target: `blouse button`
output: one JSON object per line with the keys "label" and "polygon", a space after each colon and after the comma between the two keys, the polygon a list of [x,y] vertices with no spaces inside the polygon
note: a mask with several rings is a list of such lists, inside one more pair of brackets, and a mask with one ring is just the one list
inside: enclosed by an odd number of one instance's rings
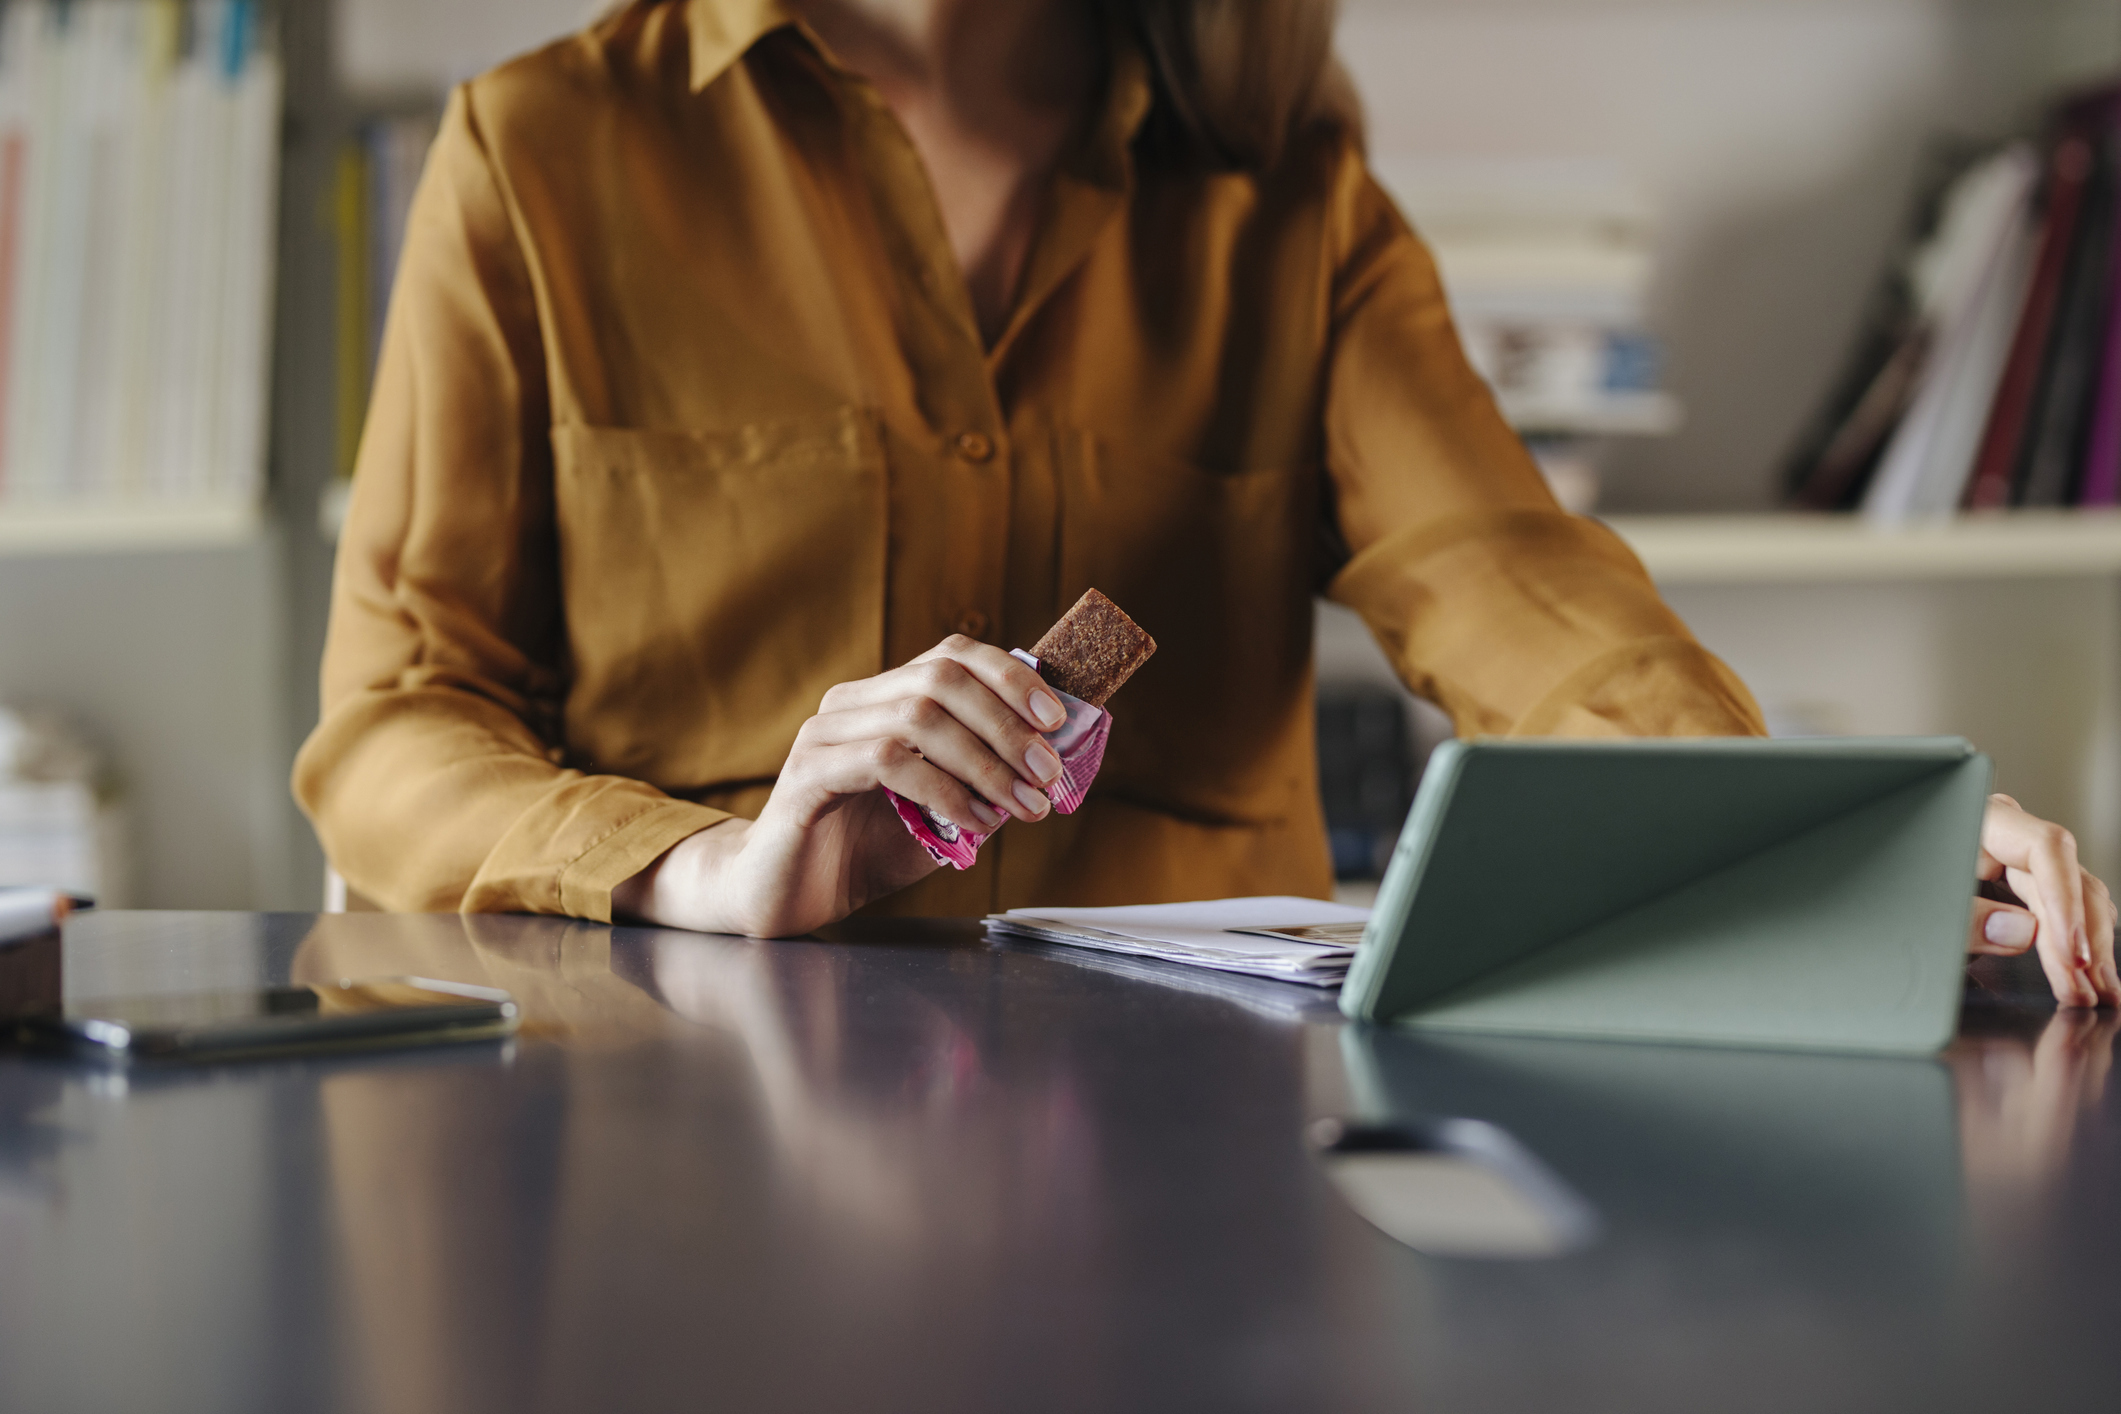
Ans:
{"label": "blouse button", "polygon": [[986,615],[976,610],[965,612],[955,624],[955,631],[960,634],[977,639],[986,631],[988,621]]}
{"label": "blouse button", "polygon": [[993,454],[994,446],[989,437],[977,431],[967,431],[958,435],[955,441],[955,448],[959,455],[969,461],[978,463],[987,461]]}

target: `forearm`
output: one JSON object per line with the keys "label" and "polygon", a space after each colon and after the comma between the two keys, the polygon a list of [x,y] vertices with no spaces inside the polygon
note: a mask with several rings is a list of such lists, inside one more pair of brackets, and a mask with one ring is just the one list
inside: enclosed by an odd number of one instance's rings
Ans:
{"label": "forearm", "polygon": [[639,872],[611,889],[612,921],[640,923],[705,932],[748,933],[747,920],[737,918],[726,880],[755,822],[734,817],[683,838]]}
{"label": "forearm", "polygon": [[1401,531],[1364,548],[1334,581],[1329,594],[1362,614],[1409,685],[1450,712],[1461,734],[1600,735],[1755,735],[1763,731],[1757,707],[1741,682],[1695,641],[1621,542],[1601,527],[1553,510],[1508,510],[1455,516]]}
{"label": "forearm", "polygon": [[1626,546],[1602,526],[1562,512],[1457,340],[1433,260],[1352,153],[1335,190],[1344,257],[1337,273],[1324,421],[1333,513],[1349,555],[1328,593],[1362,614],[1408,685],[1448,710],[1460,733],[1637,736],[1758,734],[1764,729],[1756,706],[1738,679],[1696,643]]}

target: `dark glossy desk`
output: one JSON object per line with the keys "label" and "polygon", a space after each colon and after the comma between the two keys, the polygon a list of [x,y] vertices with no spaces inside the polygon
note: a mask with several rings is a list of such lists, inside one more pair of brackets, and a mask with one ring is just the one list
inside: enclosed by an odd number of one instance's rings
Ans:
{"label": "dark glossy desk", "polygon": [[[73,995],[403,972],[501,984],[526,1004],[522,1036],[473,1048],[131,1073],[16,1055],[0,1057],[0,1409],[13,1410],[1134,1410],[2111,1410],[2121,1405],[2121,1081],[2109,1083],[2115,1019],[2056,1017],[2025,969],[1997,969],[1970,993],[1965,1038],[1942,1062],[1903,1062],[1529,1042],[1448,1046],[1353,1029],[1275,986],[1210,996],[1048,956],[990,951],[965,924],[848,927],[827,943],[763,943],[515,918],[115,914],[77,919],[64,942]],[[1306,1144],[1310,1119],[1353,1112],[1473,1115],[1500,1123],[1597,1210],[1603,1236],[1576,1255],[1530,1263],[1430,1258],[1393,1243],[1350,1210]]]}

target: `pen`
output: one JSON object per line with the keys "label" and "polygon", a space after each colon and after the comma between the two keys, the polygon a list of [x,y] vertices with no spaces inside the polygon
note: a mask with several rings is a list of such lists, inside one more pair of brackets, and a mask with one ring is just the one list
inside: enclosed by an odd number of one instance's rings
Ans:
{"label": "pen", "polygon": [[47,889],[0,888],[0,945],[10,944],[43,934],[56,927],[72,910],[76,902],[68,895]]}

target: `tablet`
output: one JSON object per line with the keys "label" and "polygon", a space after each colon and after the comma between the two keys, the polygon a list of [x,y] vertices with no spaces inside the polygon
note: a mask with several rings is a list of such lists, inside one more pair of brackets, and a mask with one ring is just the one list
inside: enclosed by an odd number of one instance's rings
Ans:
{"label": "tablet", "polygon": [[1431,758],[1342,993],[1342,1010],[1353,1018],[1444,1030],[1899,1053],[1934,1052],[1953,1034],[1991,763],[1959,738],[1615,741],[1499,740],[1445,743]]}

